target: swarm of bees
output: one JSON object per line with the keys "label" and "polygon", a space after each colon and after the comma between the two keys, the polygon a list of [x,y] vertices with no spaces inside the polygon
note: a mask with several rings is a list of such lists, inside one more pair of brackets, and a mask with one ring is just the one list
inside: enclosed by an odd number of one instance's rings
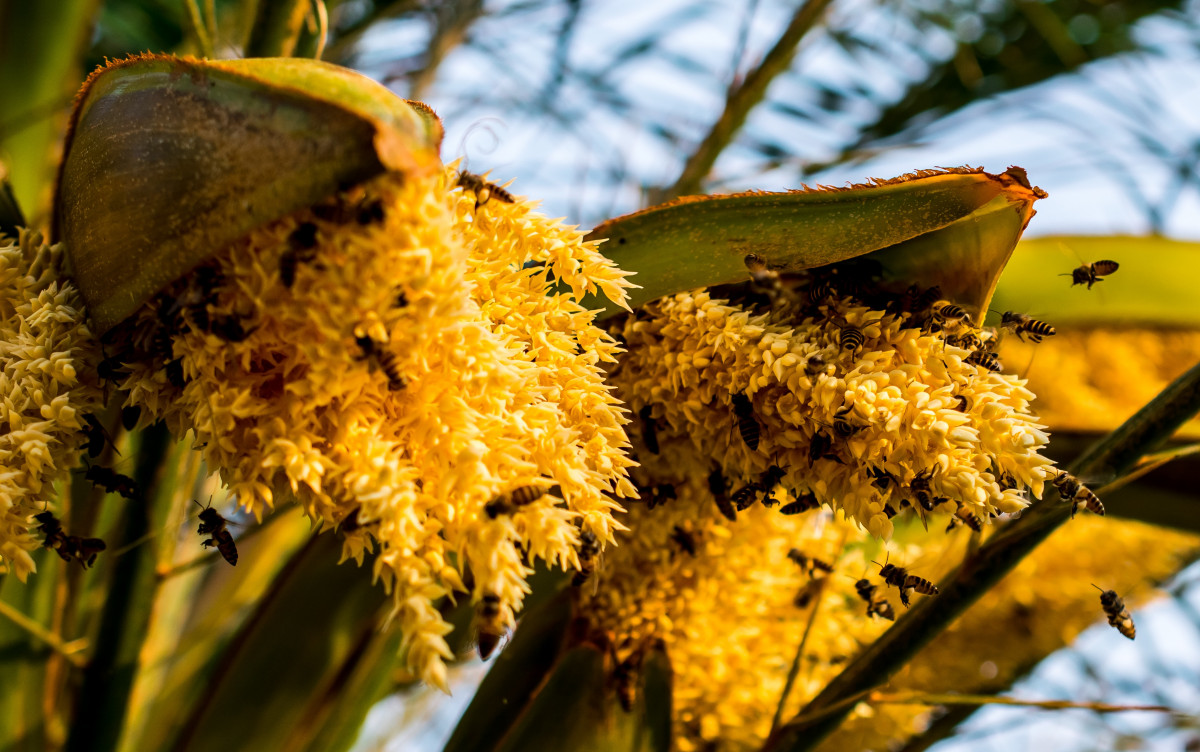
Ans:
{"label": "swarm of bees", "polygon": [[1120,267],[1117,262],[1109,260],[1103,260],[1088,264],[1083,264],[1069,273],[1060,274],[1059,276],[1072,276],[1072,287],[1081,284],[1087,284],[1088,290],[1096,283],[1104,280],[1100,279],[1113,273]]}
{"label": "swarm of bees", "polygon": [[67,562],[74,560],[79,562],[84,569],[91,567],[94,563],[98,553],[106,549],[106,543],[100,538],[86,538],[66,534],[62,528],[61,522],[49,510],[33,516],[39,522],[38,529],[44,537],[43,546],[54,550],[61,559]]}
{"label": "swarm of bees", "polygon": [[[215,546],[223,558],[232,566],[236,566],[238,559],[238,553],[232,535],[227,528],[227,520],[210,506],[203,507],[199,515],[200,521],[197,532],[200,536],[208,535],[209,537],[202,541],[202,547],[207,548]],[[194,500],[198,506],[200,501]]]}
{"label": "swarm of bees", "polygon": [[1109,624],[1115,628],[1124,636],[1131,640],[1135,639],[1136,629],[1131,615],[1120,596],[1114,590],[1104,590],[1093,584],[1096,589],[1101,591],[1100,602]]}

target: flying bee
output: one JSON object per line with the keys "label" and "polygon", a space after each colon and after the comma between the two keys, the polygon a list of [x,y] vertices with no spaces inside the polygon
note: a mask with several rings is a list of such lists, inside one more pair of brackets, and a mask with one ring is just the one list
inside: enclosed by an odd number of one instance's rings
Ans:
{"label": "flying bee", "polygon": [[681,549],[691,556],[696,556],[696,543],[695,536],[689,531],[677,525],[673,529],[671,536],[671,540],[675,542]]}
{"label": "flying bee", "polygon": [[49,510],[33,516],[39,523],[39,531],[44,535],[43,546],[54,550],[61,559],[68,562],[76,560],[86,569],[93,565],[98,554],[106,549],[106,543],[100,538],[86,538],[65,534],[59,521]]}
{"label": "flying bee", "polygon": [[894,610],[891,604],[879,591],[878,587],[865,577],[856,581],[855,589],[860,598],[867,603],[867,616],[872,617],[879,616],[890,621],[896,620]]}
{"label": "flying bee", "polygon": [[1131,640],[1135,639],[1136,629],[1130,613],[1127,609],[1122,599],[1114,590],[1104,590],[1093,584],[1093,587],[1101,591],[1100,601],[1107,618],[1109,624],[1114,627],[1124,636]]}
{"label": "flying bee", "polygon": [[317,236],[318,228],[316,224],[311,222],[302,222],[288,237],[288,249],[280,256],[280,277],[285,287],[291,288],[295,280],[295,273],[299,263],[311,261],[316,257]]}
{"label": "flying bee", "polygon": [[828,574],[834,571],[834,566],[825,561],[815,557],[810,557],[798,548],[791,548],[787,554],[788,558],[799,566],[801,570],[811,577],[815,576],[818,569]]}
{"label": "flying bee", "polygon": [[910,606],[909,591],[914,590],[918,593],[932,596],[938,594],[938,588],[926,579],[908,573],[905,568],[885,562],[881,567],[880,575],[887,585],[893,586],[899,589],[902,604],[906,607]]}
{"label": "flying bee", "polygon": [[719,465],[708,475],[708,487],[720,512],[730,521],[737,521],[737,511],[727,495],[727,482]]}
{"label": "flying bee", "polygon": [[982,524],[978,516],[959,502],[958,507],[951,519],[946,531],[948,532],[959,524],[963,524],[975,533],[982,533]]}
{"label": "flying bee", "polygon": [[784,515],[795,515],[809,510],[818,508],[820,503],[814,494],[810,492],[803,494],[799,494],[795,500],[783,505],[778,512]]}
{"label": "flying bee", "polygon": [[502,617],[503,613],[501,599],[496,593],[485,593],[477,606],[474,626],[477,634],[477,648],[480,659],[486,661],[492,654],[506,632]]}
{"label": "flying bee", "polygon": [[839,347],[844,351],[853,353],[857,351],[863,346],[864,340],[863,332],[858,327],[845,323],[841,329],[839,335]]}
{"label": "flying bee", "polygon": [[833,429],[838,436],[843,439],[848,438],[864,428],[864,426],[855,425],[849,421],[848,416],[853,409],[849,406],[844,406],[837,411],[834,415]]}
{"label": "flying bee", "polygon": [[476,195],[475,210],[487,203],[490,199],[494,198],[505,203],[514,203],[514,197],[504,189],[487,181],[480,175],[460,170],[456,185],[472,192]]}
{"label": "flying bee", "polygon": [[593,532],[584,529],[579,535],[579,546],[578,551],[579,569],[573,577],[572,583],[573,587],[580,587],[590,578],[594,571],[597,558],[601,551],[599,541]]}
{"label": "flying bee", "polygon": [[215,547],[224,559],[232,566],[236,566],[238,559],[238,553],[232,535],[227,528],[227,520],[215,509],[211,505],[206,507],[201,505],[197,499],[193,502],[203,507],[199,515],[200,521],[197,531],[199,535],[208,535],[209,537],[201,542],[204,548]]}
{"label": "flying bee", "polygon": [[994,353],[984,350],[976,350],[963,360],[965,363],[972,364],[993,372],[1000,372],[1003,368],[998,358]]}
{"label": "flying bee", "polygon": [[762,290],[772,296],[776,296],[782,292],[782,285],[778,273],[768,268],[766,261],[756,253],[749,253],[744,258],[744,262],[751,275],[753,283]]}
{"label": "flying bee", "polygon": [[110,468],[94,465],[88,468],[84,478],[96,485],[103,487],[107,493],[117,493],[126,499],[133,500],[139,496],[139,490],[135,481],[130,477],[117,473]]}
{"label": "flying bee", "polygon": [[549,493],[561,492],[557,486],[526,485],[515,489],[486,503],[484,507],[485,514],[492,520],[502,515],[510,515],[519,508],[529,505]]}
{"label": "flying bee", "polygon": [[793,598],[793,604],[796,608],[803,609],[807,608],[812,602],[813,598],[818,594],[824,585],[826,578],[822,577],[813,577],[808,580],[799,590]]}
{"label": "flying bee", "polygon": [[651,405],[645,405],[639,412],[639,417],[642,424],[642,436],[643,442],[650,453],[657,455],[660,451],[657,435],[657,425],[655,420],[652,415],[653,409]]}
{"label": "flying bee", "polygon": [[647,509],[653,509],[669,500],[673,500],[677,498],[676,490],[674,485],[667,483],[655,485],[654,488],[647,492]]}
{"label": "flying bee", "polygon": [[731,401],[738,430],[744,442],[750,450],[757,451],[760,441],[760,434],[761,430],[753,408],[753,404],[750,398],[743,393],[731,394]]}
{"label": "flying bee", "polygon": [[1103,504],[1097,495],[1075,477],[1065,471],[1061,471],[1051,482],[1058,490],[1063,501],[1069,501],[1073,504],[1071,514],[1073,518],[1081,504],[1096,515],[1103,516],[1105,512]]}
{"label": "flying bee", "polygon": [[1089,290],[1096,282],[1103,281],[1101,277],[1107,276],[1115,272],[1120,267],[1117,262],[1109,260],[1102,260],[1089,264],[1083,264],[1069,273],[1060,274],[1059,276],[1072,276],[1072,286],[1086,283]]}
{"label": "flying bee", "polygon": [[387,378],[389,391],[401,391],[407,387],[408,381],[400,369],[398,356],[384,345],[376,341],[369,336],[356,336],[355,340],[362,354],[358,359],[363,360],[369,360],[379,365]]}
{"label": "flying bee", "polygon": [[1026,314],[1009,311],[1002,314],[1001,328],[1008,329],[1024,342],[1024,335],[1028,334],[1031,341],[1035,343],[1041,342],[1044,337],[1053,335],[1057,332],[1054,327],[1041,321],[1037,320]]}

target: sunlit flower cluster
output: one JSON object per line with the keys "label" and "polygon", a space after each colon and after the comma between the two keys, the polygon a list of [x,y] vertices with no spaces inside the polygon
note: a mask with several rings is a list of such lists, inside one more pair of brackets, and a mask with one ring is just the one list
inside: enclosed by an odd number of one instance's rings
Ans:
{"label": "sunlit flower cluster", "polygon": [[[893,516],[908,503],[917,508],[920,488],[939,511],[967,510],[980,520],[1026,507],[1025,488],[1040,498],[1045,480],[1053,474],[1050,461],[1038,453],[1049,438],[1028,408],[1033,395],[1020,380],[967,361],[970,352],[918,327],[908,314],[872,310],[848,298],[824,303],[814,315],[790,319],[772,312],[756,313],[699,291],[668,297],[647,306],[643,315],[627,318],[619,332],[630,350],[611,378],[636,415],[648,406],[656,431],[688,437],[697,451],[719,459],[729,479],[741,485],[759,477],[772,464],[782,470],[782,488],[792,495],[812,493],[817,502],[842,510],[877,536],[890,536]],[[841,332],[852,326],[864,336],[860,347],[847,349]],[[748,422],[759,434],[759,446],[753,451],[742,434]],[[753,418],[737,415],[739,394],[750,400]]]}
{"label": "sunlit flower cluster", "polygon": [[[142,420],[162,418],[179,435],[191,429],[210,467],[216,467],[240,505],[259,516],[294,496],[311,517],[343,529],[347,555],[359,559],[377,541],[376,573],[394,593],[396,617],[406,637],[409,668],[428,682],[445,687],[443,660],[453,657],[443,637],[451,629],[434,606],[437,599],[456,591],[469,592],[473,602],[499,597],[501,626],[510,626],[528,588],[525,579],[535,561],[575,568],[581,529],[611,541],[619,498],[636,494],[626,477],[624,418],[603,380],[599,363],[612,360],[615,344],[578,302],[583,292],[599,290],[621,302],[627,281],[578,231],[537,215],[526,202],[485,201],[456,187],[455,171],[428,178],[389,176],[250,233],[146,307],[112,340],[129,372],[121,381],[131,403],[147,407]],[[487,507],[531,486],[543,492],[529,503]]]}
{"label": "sunlit flower cluster", "polygon": [[0,388],[0,550],[2,564],[22,581],[36,568],[29,552],[41,544],[31,533],[30,515],[42,512],[59,496],[54,486],[76,462],[82,441],[83,415],[97,410],[103,396],[95,374],[98,363],[96,344],[86,324],[79,292],[68,282],[60,282],[62,247],[45,245],[38,233],[22,231],[18,243],[0,241]]}

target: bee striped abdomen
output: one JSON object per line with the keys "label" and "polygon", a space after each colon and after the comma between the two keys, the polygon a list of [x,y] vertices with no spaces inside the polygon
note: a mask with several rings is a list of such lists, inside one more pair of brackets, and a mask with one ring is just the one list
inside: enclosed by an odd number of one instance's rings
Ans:
{"label": "bee striped abdomen", "polygon": [[754,412],[752,403],[749,397],[744,394],[732,394],[731,401],[739,432],[745,444],[753,451],[757,451],[760,441],[760,427]]}

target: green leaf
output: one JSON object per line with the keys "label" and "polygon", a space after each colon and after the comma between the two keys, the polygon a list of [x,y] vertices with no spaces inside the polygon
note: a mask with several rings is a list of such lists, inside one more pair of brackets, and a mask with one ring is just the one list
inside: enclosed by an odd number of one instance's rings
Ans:
{"label": "green leaf", "polygon": [[419,175],[439,169],[440,123],[424,105],[407,103],[365,76],[319,61],[295,59],[204,61],[145,55],[116,63],[93,74],[83,88],[72,121],[55,198],[54,239],[67,242],[73,272],[96,328],[103,333],[137,309],[164,286],[182,276],[226,244],[257,227],[389,170]]}
{"label": "green leaf", "polygon": [[[184,752],[222,751],[232,749],[301,749],[321,719],[308,717],[315,707],[324,712],[323,702],[347,682],[346,665],[355,666],[383,622],[389,598],[372,580],[369,566],[337,565],[342,541],[335,535],[319,535],[302,548],[274,579],[273,586],[219,656],[201,685],[205,689],[181,728],[172,748]],[[295,746],[289,746],[295,734]]]}
{"label": "green leaf", "polygon": [[943,294],[966,308],[984,309],[1001,270],[1032,212],[1032,204],[1046,193],[1030,187],[1023,170],[1014,167],[999,176],[966,167],[955,171],[929,171],[892,180],[848,188],[685,198],[609,221],[592,230],[588,239],[608,239],[603,251],[624,269],[638,273],[632,280],[643,287],[630,293],[633,307],[678,291],[747,280],[744,256],[751,251],[764,257],[773,270],[797,271],[881,251],[891,278],[904,281],[931,278],[944,283]]}
{"label": "green leaf", "polygon": [[[1096,237],[1064,236],[1024,240],[1017,246],[991,305],[996,310],[1025,312],[1059,326],[1093,326],[1200,327],[1200,286],[1189,272],[1200,266],[1200,243],[1157,237]],[[1114,274],[1103,278],[1090,291],[1083,285],[1072,287],[1069,272],[1082,264],[1106,259],[1119,262],[1120,267]]]}

